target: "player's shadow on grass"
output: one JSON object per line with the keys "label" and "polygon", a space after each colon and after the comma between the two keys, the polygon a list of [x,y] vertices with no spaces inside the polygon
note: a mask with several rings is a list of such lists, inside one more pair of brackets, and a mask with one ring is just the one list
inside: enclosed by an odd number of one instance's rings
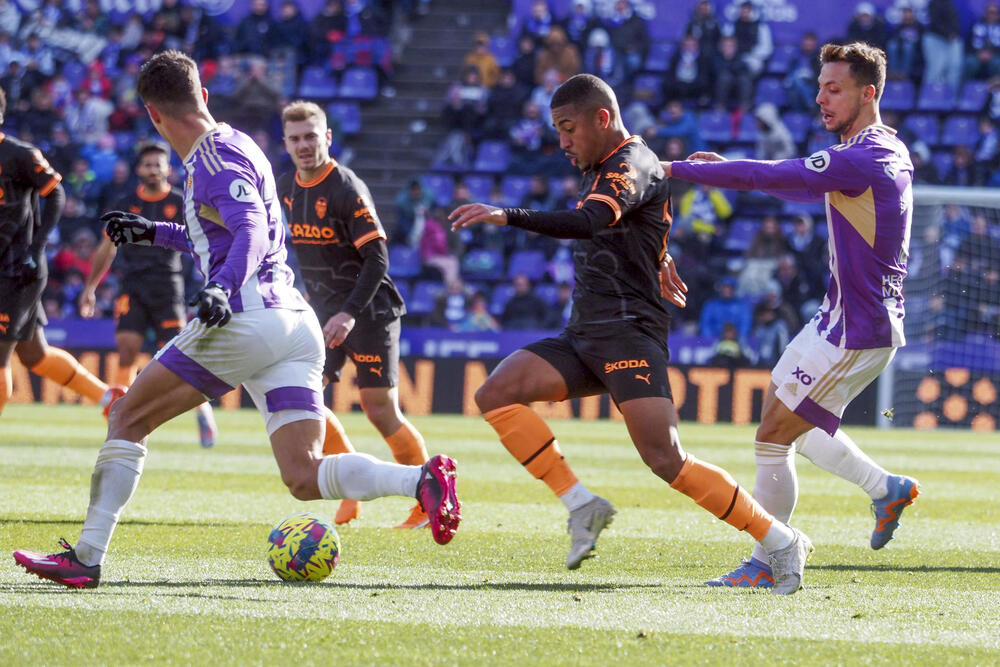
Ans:
{"label": "player's shadow on grass", "polygon": [[848,564],[827,564],[825,565],[807,565],[807,570],[874,572],[897,572],[932,573],[936,572],[971,573],[1000,574],[1000,567],[966,566],[930,566],[926,565],[914,566],[876,564],[870,565]]}
{"label": "player's shadow on grass", "polygon": [[[119,522],[118,526],[157,526],[191,528],[234,528],[253,524],[248,522],[200,521],[172,521],[150,520],[127,520]],[[0,517],[0,525],[7,524],[60,525],[80,526],[80,520],[76,518],[56,519],[35,519]]]}

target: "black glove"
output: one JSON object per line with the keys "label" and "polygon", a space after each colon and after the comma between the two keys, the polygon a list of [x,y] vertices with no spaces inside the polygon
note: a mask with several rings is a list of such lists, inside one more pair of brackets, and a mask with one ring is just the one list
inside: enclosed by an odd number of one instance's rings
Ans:
{"label": "black glove", "polygon": [[118,211],[112,211],[102,216],[100,220],[106,224],[106,232],[113,243],[117,246],[127,243],[142,246],[152,246],[155,239],[155,223],[139,215],[130,212]]}
{"label": "black glove", "polygon": [[222,327],[227,324],[232,316],[232,310],[225,289],[218,282],[208,282],[204,288],[191,299],[188,305],[197,307],[196,315],[207,327],[216,326]]}

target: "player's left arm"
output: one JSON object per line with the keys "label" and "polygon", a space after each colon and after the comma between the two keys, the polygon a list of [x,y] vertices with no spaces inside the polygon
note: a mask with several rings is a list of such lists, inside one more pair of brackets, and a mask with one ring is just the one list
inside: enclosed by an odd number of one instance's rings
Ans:
{"label": "player's left arm", "polygon": [[28,247],[23,261],[25,269],[33,273],[38,273],[42,262],[42,257],[49,233],[55,228],[61,216],[66,200],[65,191],[61,184],[62,176],[52,168],[39,149],[31,148],[26,166],[27,177],[31,184],[37,191],[43,203],[38,226],[33,232],[32,241]]}

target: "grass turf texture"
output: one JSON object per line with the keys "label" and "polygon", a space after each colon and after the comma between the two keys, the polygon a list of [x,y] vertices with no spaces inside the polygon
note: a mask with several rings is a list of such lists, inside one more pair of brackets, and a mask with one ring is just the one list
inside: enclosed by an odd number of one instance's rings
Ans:
{"label": "grass turf texture", "polygon": [[[851,430],[859,444],[889,469],[919,477],[924,495],[906,511],[895,541],[877,553],[867,548],[872,521],[863,492],[798,458],[801,492],[795,519],[817,546],[806,572],[806,589],[787,599],[754,591],[707,588],[700,583],[731,569],[749,552],[750,538],[717,521],[653,476],[641,463],[619,422],[552,422],[565,454],[585,484],[617,505],[620,514],[599,541],[598,556],[573,573],[562,567],[568,546],[563,506],[507,454],[484,421],[460,417],[414,418],[432,451],[457,457],[464,520],[456,540],[444,548],[434,544],[427,531],[393,531],[413,500],[385,499],[363,504],[361,518],[341,529],[342,561],[331,577],[320,584],[286,584],[276,579],[264,560],[266,537],[272,525],[290,512],[306,509],[333,517],[335,502],[300,503],[289,496],[280,480],[257,413],[217,411],[221,437],[213,450],[200,450],[193,415],[181,416],[154,434],[142,481],[115,534],[98,590],[73,591],[25,574],[8,554],[16,548],[55,552],[59,536],[75,541],[88,503],[89,477],[105,428],[96,408],[9,405],[0,423],[0,651],[0,664],[192,663],[483,664],[652,664],[893,663],[984,664],[1000,661],[1000,436],[963,431]],[[682,437],[688,450],[727,469],[747,487],[753,486],[752,428],[682,424]],[[342,417],[357,449],[388,458],[388,448],[360,413]]]}

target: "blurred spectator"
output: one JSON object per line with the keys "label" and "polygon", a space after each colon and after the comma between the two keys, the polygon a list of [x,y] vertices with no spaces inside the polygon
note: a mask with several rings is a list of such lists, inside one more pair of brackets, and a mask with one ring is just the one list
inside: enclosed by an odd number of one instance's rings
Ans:
{"label": "blurred spectator", "polygon": [[994,50],[1000,49],[1000,7],[997,2],[988,2],[985,7],[982,17],[972,25],[969,36],[969,48],[977,50],[989,44]]}
{"label": "blurred spectator", "polygon": [[51,139],[43,151],[52,165],[58,173],[65,174],[69,172],[73,160],[79,153],[81,146],[73,141],[64,123],[58,122],[51,127]]}
{"label": "blurred spectator", "polygon": [[629,78],[643,68],[649,49],[650,43],[646,21],[635,12],[628,0],[616,0],[613,11],[602,23],[610,36],[612,45],[623,58],[624,62],[625,76]]}
{"label": "blurred spectator", "polygon": [[804,213],[796,216],[793,222],[793,230],[788,239],[789,249],[808,286],[808,293],[815,298],[826,292],[828,267],[828,243],[822,238],[815,234],[813,218],[809,215]]}
{"label": "blurred spectator", "polygon": [[103,212],[110,210],[113,205],[128,195],[135,189],[136,185],[132,178],[132,170],[128,160],[118,159],[114,165],[111,179],[102,189],[100,196],[98,211]]}
{"label": "blurred spectator", "polygon": [[48,77],[53,75],[55,71],[55,57],[52,49],[41,41],[40,35],[32,33],[28,36],[22,49],[22,53],[27,60],[33,60],[37,65],[39,70],[44,76]]}
{"label": "blurred spectator", "polygon": [[365,35],[372,36],[386,33],[388,29],[387,18],[381,8],[377,4],[363,0],[345,0],[344,8],[347,19],[347,32],[348,36]]}
{"label": "blurred spectator", "polygon": [[[101,185],[97,180],[86,159],[78,156],[72,163],[69,173],[64,175],[63,182],[68,200],[71,196],[83,202],[86,208],[91,211],[95,209],[100,197]],[[64,219],[68,214],[64,210]]]}
{"label": "blurred spectator", "polygon": [[665,109],[661,117],[661,121],[655,129],[655,136],[663,139],[680,138],[683,142],[687,152],[679,159],[684,159],[692,152],[698,151],[705,147],[700,132],[700,125],[694,112],[686,108],[681,100],[674,99],[667,102]]}
{"label": "blurred spectator", "polygon": [[7,66],[6,71],[0,79],[0,85],[3,89],[8,103],[8,113],[21,106],[21,101],[25,98],[26,94],[23,84],[23,70],[21,64],[18,60],[11,60]]}
{"label": "blurred spectator", "polygon": [[803,34],[799,42],[799,48],[791,62],[789,70],[783,81],[789,107],[797,110],[814,111],[816,106],[815,102],[817,83],[820,68],[818,40],[814,32],[809,31]]}
{"label": "blurred spectator", "polygon": [[296,61],[300,63],[304,62],[308,44],[309,24],[301,14],[298,4],[293,0],[284,0],[281,4],[279,19],[274,23],[272,42],[269,46],[273,49],[293,49],[297,55]]}
{"label": "blurred spectator", "polygon": [[668,96],[675,96],[679,99],[692,102],[700,106],[707,106],[710,100],[711,88],[711,62],[710,53],[703,51],[698,40],[689,33],[682,40],[678,49],[672,56],[664,82],[664,88]]}
{"label": "blurred spectator", "polygon": [[[634,97],[633,101],[626,106],[622,111],[622,118],[625,125],[634,134],[645,136],[648,139],[655,136],[656,127],[657,123],[647,103],[638,97]],[[650,147],[655,151],[655,145]]]}
{"label": "blurred spectator", "polygon": [[990,270],[1000,267],[1000,243],[989,234],[989,224],[985,215],[981,212],[974,212],[971,217],[970,232],[961,240],[955,253],[954,266],[960,268],[973,276],[979,276]]}
{"label": "blurred spectator", "polygon": [[[106,99],[93,95],[89,89],[85,87],[77,90],[74,101],[68,106],[65,112],[65,123],[72,136],[83,144],[89,144],[96,143],[99,138],[108,131],[108,120],[114,109],[114,105]],[[36,109],[32,115],[36,114],[40,104],[43,109],[52,103],[43,99],[52,97],[47,93],[41,91],[34,105]]]}
{"label": "blurred spectator", "polygon": [[534,175],[531,178],[529,187],[520,204],[520,208],[539,210],[550,210],[552,198],[548,179],[542,176]]}
{"label": "blurred spectator", "polygon": [[934,83],[943,82],[949,84],[956,92],[961,81],[964,51],[959,14],[953,0],[929,0],[926,7],[928,22],[923,38],[923,53],[926,66],[925,81]]}
{"label": "blurred spectator", "polygon": [[591,31],[598,27],[599,23],[593,14],[590,0],[575,0],[572,4],[569,14],[561,23],[569,39],[582,51],[587,45]]}
{"label": "blurred spectator", "polygon": [[965,59],[965,63],[963,72],[964,80],[975,80],[986,81],[1000,75],[1000,59],[997,55],[996,50],[990,44],[985,44],[968,54]]}
{"label": "blurred spectator", "polygon": [[111,181],[118,156],[113,138],[109,132],[100,136],[96,144],[85,146],[80,153],[87,161],[94,174],[95,178],[102,188]]}
{"label": "blurred spectator", "polygon": [[873,3],[865,1],[857,4],[854,15],[849,23],[845,42],[864,42],[882,49],[886,48],[888,32],[885,20],[877,13]]}
{"label": "blurred spectator", "polygon": [[[768,288],[763,299],[755,306],[753,316],[754,324],[750,335],[756,340],[757,366],[772,369],[790,340],[790,332],[798,328],[798,315],[789,311],[788,304],[783,302],[780,287],[775,283]],[[788,321],[789,316],[793,321]]]}
{"label": "blurred spectator", "polygon": [[459,269],[462,252],[462,236],[458,234],[448,232],[447,212],[440,207],[433,207],[425,217],[423,231],[419,240],[419,250],[421,259],[424,265],[439,270],[443,278],[443,283],[448,284],[459,277]]}
{"label": "blurred spectator", "polygon": [[738,340],[745,340],[749,334],[752,323],[752,315],[749,302],[745,299],[737,298],[735,294],[736,280],[730,276],[725,276],[719,282],[717,289],[717,295],[707,300],[702,308],[699,327],[700,336],[711,338],[721,338],[724,324],[729,323],[735,326]]}
{"label": "blurred spectator", "polygon": [[[778,260],[778,264],[774,274],[774,278],[780,288],[780,294],[797,316],[798,321],[806,321],[810,319],[812,314],[819,306],[819,299],[811,292],[809,284],[800,272],[793,254],[785,254]],[[789,329],[793,331],[798,330],[798,322],[792,322]]]}
{"label": "blurred spectator", "polygon": [[571,283],[574,279],[575,273],[575,269],[573,261],[572,241],[563,239],[557,242],[557,246],[550,259],[546,267],[547,273],[553,281],[559,284],[566,283]]}
{"label": "blurred spectator", "polygon": [[533,173],[535,157],[540,150],[548,128],[544,120],[541,107],[533,101],[524,102],[523,114],[510,130],[510,142],[512,149],[512,158],[510,169],[512,173],[524,174]]}
{"label": "blurred spectator", "polygon": [[270,13],[269,0],[251,0],[250,11],[237,25],[233,39],[233,52],[239,54],[249,53],[265,55],[275,39],[277,26]]}
{"label": "blurred spectator", "polygon": [[761,227],[754,236],[747,252],[747,258],[768,259],[777,260],[780,256],[789,251],[789,246],[779,224],[778,218],[774,215],[765,215]]}
{"label": "blurred spectator", "polygon": [[955,147],[952,152],[952,161],[951,165],[942,179],[943,183],[948,185],[967,186],[973,185],[974,181],[974,175],[972,166],[973,158],[972,152],[968,146],[960,145]]}
{"label": "blurred spectator", "polygon": [[455,327],[456,332],[496,332],[501,330],[500,325],[489,311],[486,297],[483,291],[477,290],[469,298],[465,316]]}
{"label": "blurred spectator", "polygon": [[103,66],[100,61],[95,61],[88,66],[86,78],[81,87],[86,88],[95,97],[99,97],[107,100],[111,98],[112,84],[111,79],[105,74]]}
{"label": "blurred spectator", "polygon": [[93,253],[96,249],[97,245],[96,237],[93,231],[86,227],[76,228],[72,233],[70,245],[59,251],[53,261],[53,268],[58,275],[63,278],[72,270],[78,271],[83,277],[89,275]]}
{"label": "blurred spectator", "polygon": [[737,326],[733,322],[725,321],[723,325],[717,342],[714,347],[713,355],[708,362],[710,366],[733,369],[748,367],[750,362],[743,350]]}
{"label": "blurred spectator", "polygon": [[0,0],[0,32],[12,35],[16,33],[20,24],[22,18],[22,14],[16,3],[11,0]]}
{"label": "blurred spectator", "polygon": [[624,82],[625,73],[623,64],[618,54],[611,45],[607,31],[602,28],[598,27],[590,31],[583,60],[583,70],[596,75],[613,87],[618,86]]}
{"label": "blurred spectator", "polygon": [[414,238],[414,229],[418,220],[421,222],[418,227],[422,229],[424,216],[433,204],[433,196],[425,190],[421,182],[417,179],[412,179],[405,188],[399,192],[395,200],[396,216],[396,228],[389,238],[390,242],[406,245],[416,248],[419,241],[419,234]]}
{"label": "blurred spectator", "polygon": [[790,132],[783,122],[775,105],[768,101],[757,106],[754,113],[758,130],[755,148],[755,158],[761,160],[782,160],[792,158],[798,153]]}
{"label": "blurred spectator", "polygon": [[549,69],[543,75],[541,84],[535,87],[532,91],[530,96],[530,100],[538,105],[541,116],[547,128],[552,125],[551,110],[550,104],[556,88],[558,87],[562,80],[558,71],[554,69]]}
{"label": "blurred spectator", "polygon": [[467,318],[467,307],[468,297],[465,286],[460,277],[446,283],[445,290],[436,297],[434,307],[430,317],[430,325],[443,328],[455,329]]}
{"label": "blurred spectator", "polygon": [[548,311],[548,319],[544,324],[544,328],[549,329],[561,329],[567,326],[571,317],[573,300],[573,289],[571,283],[567,282],[559,282],[557,289],[557,295],[556,302]]}
{"label": "blurred spectator", "polygon": [[912,3],[908,1],[900,6],[901,14],[901,21],[891,33],[887,41],[887,75],[892,78],[917,80],[922,77],[924,68],[923,54],[921,45],[923,38],[924,28],[917,18]]}
{"label": "blurred spectator", "polygon": [[511,68],[518,82],[527,87],[533,87],[535,83],[536,41],[531,35],[524,34],[518,39],[517,46],[517,55],[512,64]]}
{"label": "blurred spectator", "polygon": [[554,196],[551,206],[551,210],[571,210],[575,209],[579,200],[579,179],[574,176],[566,176],[560,180],[559,191]]}
{"label": "blurred spectator", "polygon": [[671,228],[671,232],[674,237],[683,237],[693,233],[701,233],[716,234],[722,230],[733,211],[732,205],[726,197],[722,190],[705,185],[695,185],[686,192],[679,200],[677,211],[677,216]]}
{"label": "blurred spectator", "polygon": [[489,35],[484,32],[477,32],[474,36],[472,49],[465,57],[463,64],[466,67],[472,66],[478,69],[482,85],[492,89],[498,83],[500,76],[500,67],[495,57],[490,50]]}
{"label": "blurred spectator", "polygon": [[534,294],[529,279],[523,274],[518,274],[513,278],[514,294],[505,305],[501,319],[504,329],[511,330],[529,330],[542,328],[547,320],[548,306],[542,299]]}
{"label": "blurred spectator", "polygon": [[273,119],[280,110],[280,95],[267,80],[266,62],[256,58],[249,61],[246,74],[233,95],[230,114],[233,124],[239,129],[250,134],[262,129],[271,128]]}
{"label": "blurred spectator", "polygon": [[555,24],[543,41],[543,46],[536,55],[535,68],[535,83],[541,85],[547,73],[552,70],[558,71],[561,82],[580,72],[581,62],[580,53],[576,46],[569,41],[563,28]]}
{"label": "blurred spectator", "polygon": [[913,180],[914,184],[940,184],[940,177],[936,167],[931,160],[931,154],[929,149],[924,142],[917,142],[911,145],[910,155],[914,170],[913,175]]}
{"label": "blurred spectator", "polygon": [[347,17],[344,12],[342,0],[327,0],[321,10],[312,19],[308,28],[310,52],[309,57],[311,62],[318,64],[328,60],[331,55],[333,45],[340,42],[345,38],[347,30]]}
{"label": "blurred spectator", "polygon": [[161,0],[160,8],[154,13],[153,25],[164,32],[171,48],[179,48],[183,45],[186,29],[180,6],[180,0]]}
{"label": "blurred spectator", "polygon": [[728,27],[728,31],[736,40],[736,50],[740,57],[746,64],[750,73],[754,77],[761,73],[767,60],[773,51],[773,41],[769,26],[759,18],[753,4],[750,0],[745,0],[740,5],[739,12],[736,20]]}
{"label": "blurred spectator", "polygon": [[717,109],[734,109],[742,112],[750,108],[753,83],[752,74],[746,63],[737,52],[737,46],[736,39],[732,36],[724,36],[719,43],[719,49],[714,61],[715,81],[715,91],[713,102]]}
{"label": "blurred spectator", "polygon": [[524,20],[522,28],[522,33],[530,36],[536,40],[540,40],[546,37],[555,23],[546,0],[535,0],[532,4],[530,13]]}
{"label": "blurred spectator", "polygon": [[973,184],[979,186],[987,185],[994,171],[1000,164],[1000,132],[988,116],[980,116],[978,123],[979,134],[972,148],[973,152]]}
{"label": "blurred spectator", "polygon": [[691,35],[698,41],[699,51],[709,58],[713,57],[722,34],[720,25],[717,19],[714,6],[710,0],[700,0],[693,10],[690,19],[684,31],[685,35]]}
{"label": "blurred spectator", "polygon": [[484,127],[484,135],[495,139],[507,139],[512,128],[521,117],[524,103],[530,91],[517,80],[512,70],[506,68],[500,71],[500,77],[497,86],[490,90],[487,102],[487,109]]}

